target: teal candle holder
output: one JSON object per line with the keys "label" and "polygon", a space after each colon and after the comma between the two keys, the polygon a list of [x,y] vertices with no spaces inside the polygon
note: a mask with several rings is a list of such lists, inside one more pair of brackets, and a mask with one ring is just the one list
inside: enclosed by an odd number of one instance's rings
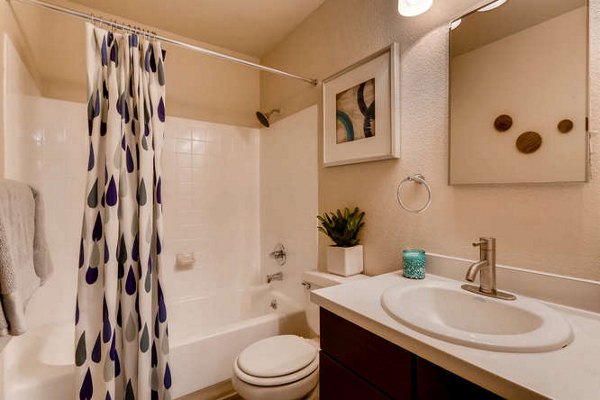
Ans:
{"label": "teal candle holder", "polygon": [[408,278],[413,279],[425,279],[425,274],[426,258],[425,251],[421,249],[407,249],[403,251],[403,275]]}

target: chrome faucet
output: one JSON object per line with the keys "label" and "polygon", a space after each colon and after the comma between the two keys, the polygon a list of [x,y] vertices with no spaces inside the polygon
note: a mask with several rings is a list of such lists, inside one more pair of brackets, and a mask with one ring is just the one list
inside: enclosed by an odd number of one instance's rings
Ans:
{"label": "chrome faucet", "polygon": [[270,283],[275,280],[280,281],[284,280],[283,279],[283,274],[282,272],[278,272],[276,273],[267,275],[267,283]]}
{"label": "chrome faucet", "polygon": [[461,287],[468,291],[478,294],[505,300],[516,300],[515,296],[511,294],[496,290],[496,242],[494,237],[480,237],[479,242],[473,243],[473,246],[480,246],[480,261],[471,264],[466,273],[465,279],[470,282],[474,282],[478,272],[480,275],[480,283],[479,287],[466,284]]}

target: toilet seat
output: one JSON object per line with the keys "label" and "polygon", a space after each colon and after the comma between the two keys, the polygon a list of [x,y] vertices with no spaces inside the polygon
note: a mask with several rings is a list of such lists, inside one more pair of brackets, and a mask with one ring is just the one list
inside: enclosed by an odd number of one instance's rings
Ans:
{"label": "toilet seat", "polygon": [[318,352],[314,345],[299,336],[291,335],[281,335],[264,339],[255,343],[244,350],[234,362],[234,373],[241,380],[252,385],[264,387],[283,385],[298,381],[312,374],[319,367]]}

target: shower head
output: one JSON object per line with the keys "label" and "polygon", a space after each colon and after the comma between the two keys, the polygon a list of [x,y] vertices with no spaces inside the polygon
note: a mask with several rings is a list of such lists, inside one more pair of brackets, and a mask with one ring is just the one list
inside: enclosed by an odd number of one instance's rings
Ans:
{"label": "shower head", "polygon": [[270,120],[271,115],[280,113],[280,109],[274,109],[270,111],[265,113],[258,111],[256,112],[256,116],[259,122],[265,127],[269,127],[270,125]]}

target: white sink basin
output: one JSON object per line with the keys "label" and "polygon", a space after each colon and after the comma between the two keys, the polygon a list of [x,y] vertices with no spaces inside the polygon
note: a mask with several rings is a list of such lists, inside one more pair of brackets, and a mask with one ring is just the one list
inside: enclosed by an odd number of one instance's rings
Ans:
{"label": "white sink basin", "polygon": [[562,315],[544,304],[520,296],[514,301],[499,300],[471,293],[461,289],[459,283],[450,282],[420,283],[411,287],[397,286],[387,289],[383,294],[381,300],[382,306],[389,314],[400,322],[414,329],[434,337],[466,346],[483,349],[508,352],[541,352],[559,349],[570,343],[573,338],[572,328]]}

